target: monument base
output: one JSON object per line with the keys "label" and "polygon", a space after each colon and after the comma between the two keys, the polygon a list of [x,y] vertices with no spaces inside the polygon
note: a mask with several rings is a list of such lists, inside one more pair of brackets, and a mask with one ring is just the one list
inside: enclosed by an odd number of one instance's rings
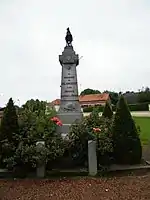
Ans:
{"label": "monument base", "polygon": [[73,113],[74,112],[70,113],[66,113],[66,112],[64,113],[58,113],[57,116],[61,121],[63,125],[61,127],[57,127],[57,133],[62,134],[68,134],[70,130],[70,126],[74,123],[77,123],[81,121],[83,117],[83,113],[82,112],[78,112],[77,114],[77,112]]}

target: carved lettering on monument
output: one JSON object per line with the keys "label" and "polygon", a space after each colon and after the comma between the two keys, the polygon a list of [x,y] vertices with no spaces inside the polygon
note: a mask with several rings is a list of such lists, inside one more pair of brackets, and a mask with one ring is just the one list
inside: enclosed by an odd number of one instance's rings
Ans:
{"label": "carved lettering on monument", "polygon": [[78,97],[78,95],[76,94],[70,94],[70,95],[66,93],[67,94],[60,95],[63,97]]}
{"label": "carved lettering on monument", "polygon": [[73,97],[78,97],[78,95],[73,94],[69,95]]}
{"label": "carved lettering on monument", "polygon": [[70,97],[70,95],[63,95],[60,97]]}
{"label": "carved lettering on monument", "polygon": [[66,83],[62,82],[62,85],[76,85],[78,83],[76,82],[64,82]]}
{"label": "carved lettering on monument", "polygon": [[71,93],[75,92],[72,90],[68,91],[70,90],[65,90],[66,93],[70,93],[73,92]]}
{"label": "carved lettering on monument", "polygon": [[69,77],[64,77],[64,79],[71,78],[76,78],[73,76],[67,76]]}

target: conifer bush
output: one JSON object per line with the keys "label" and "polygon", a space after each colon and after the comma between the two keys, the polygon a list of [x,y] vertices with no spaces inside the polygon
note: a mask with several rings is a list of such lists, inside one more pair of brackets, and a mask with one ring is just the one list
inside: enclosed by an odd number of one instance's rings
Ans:
{"label": "conifer bush", "polygon": [[5,163],[4,165],[3,160],[9,156],[13,155],[16,146],[18,142],[18,135],[19,131],[18,118],[16,111],[16,109],[13,102],[12,98],[10,98],[4,111],[3,116],[1,121],[0,130],[0,143],[1,161],[1,166],[4,167],[5,167]]}
{"label": "conifer bush", "polygon": [[113,111],[112,110],[109,102],[107,101],[105,105],[104,110],[102,115],[103,117],[111,119],[113,115]]}
{"label": "conifer bush", "polygon": [[113,122],[112,129],[113,138],[114,154],[114,158],[116,163],[123,164],[136,164],[141,162],[142,151],[141,142],[139,136],[138,131],[135,124],[134,120],[133,120],[131,115],[127,104],[123,96],[120,96]]}

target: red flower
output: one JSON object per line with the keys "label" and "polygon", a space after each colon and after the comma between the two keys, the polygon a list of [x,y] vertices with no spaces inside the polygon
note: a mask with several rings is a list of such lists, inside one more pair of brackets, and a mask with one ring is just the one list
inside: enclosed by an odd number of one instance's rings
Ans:
{"label": "red flower", "polygon": [[50,121],[57,122],[59,121],[59,118],[57,117],[54,117],[50,119],[52,120]]}
{"label": "red flower", "polygon": [[56,124],[59,126],[62,126],[62,122],[60,121],[59,120]]}
{"label": "red flower", "polygon": [[93,128],[93,131],[96,132],[100,132],[102,130],[99,128]]}
{"label": "red flower", "polygon": [[51,121],[55,122],[58,126],[62,126],[63,125],[59,118],[58,117],[54,117],[50,119]]}

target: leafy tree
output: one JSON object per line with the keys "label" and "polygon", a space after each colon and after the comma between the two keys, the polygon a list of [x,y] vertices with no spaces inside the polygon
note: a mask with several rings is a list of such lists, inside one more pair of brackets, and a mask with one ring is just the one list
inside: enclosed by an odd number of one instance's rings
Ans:
{"label": "leafy tree", "polygon": [[138,102],[138,93],[137,92],[133,92],[132,90],[132,92],[128,91],[123,94],[123,95],[126,100],[128,104],[137,104]]}
{"label": "leafy tree", "polygon": [[[46,104],[45,102],[41,102],[38,100],[35,101],[33,100],[30,101],[26,101],[28,102],[24,105],[22,107],[19,111],[18,116],[19,114],[19,137],[18,135],[19,142],[15,149],[15,151],[13,155],[11,155],[5,159],[5,163],[6,163],[8,168],[19,169],[17,168],[24,170],[25,173],[35,168],[37,161],[44,159],[46,159],[46,163],[54,160],[58,157],[63,155],[64,151],[64,142],[61,137],[61,136],[56,134],[56,127],[57,125],[50,119],[55,116],[54,115],[53,109],[47,113],[46,110]],[[45,146],[41,152],[37,152],[36,143],[36,142],[41,140],[45,142]]]}
{"label": "leafy tree", "polygon": [[140,163],[142,154],[142,149],[140,140],[137,129],[136,128],[134,120],[133,120],[131,115],[127,104],[123,96],[121,95],[118,103],[117,108],[114,119],[112,129],[113,136],[114,150],[114,157],[116,162],[122,164],[131,164]]}
{"label": "leafy tree", "polygon": [[0,132],[0,141],[1,159],[1,163],[3,163],[3,159],[4,159],[9,155],[13,155],[15,146],[18,144],[18,136],[19,130],[18,121],[18,117],[16,113],[16,109],[13,102],[12,98],[10,98],[4,111],[3,116],[1,121]]}
{"label": "leafy tree", "polygon": [[102,93],[98,90],[95,90],[88,88],[84,90],[79,94],[81,95],[85,95],[94,94],[98,94]]}
{"label": "leafy tree", "polygon": [[107,101],[105,105],[104,110],[102,115],[103,117],[111,119],[113,115],[113,112],[108,101]]}
{"label": "leafy tree", "polygon": [[112,104],[115,105],[116,105],[119,99],[119,94],[117,92],[107,91],[107,90],[103,92],[105,93],[109,93],[111,101]]}
{"label": "leafy tree", "polygon": [[150,103],[150,90],[147,86],[146,88],[144,88],[139,92],[138,97],[138,102],[141,103]]}

